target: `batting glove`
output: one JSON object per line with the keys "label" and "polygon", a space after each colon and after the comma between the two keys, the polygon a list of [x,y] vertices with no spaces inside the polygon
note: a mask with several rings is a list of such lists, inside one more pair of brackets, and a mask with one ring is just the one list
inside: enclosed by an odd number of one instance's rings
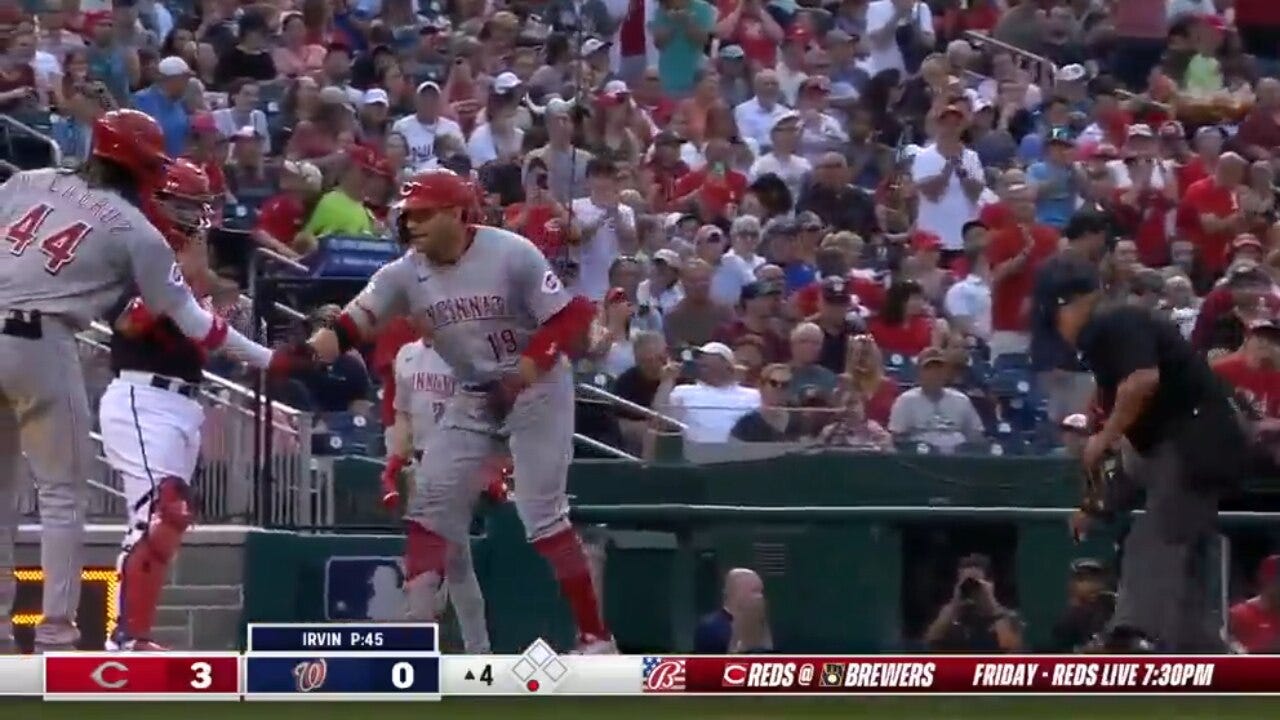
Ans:
{"label": "batting glove", "polygon": [[382,495],[380,502],[387,511],[393,514],[399,514],[401,499],[398,482],[400,473],[408,465],[408,458],[400,455],[395,455],[389,457],[380,478],[381,491]]}

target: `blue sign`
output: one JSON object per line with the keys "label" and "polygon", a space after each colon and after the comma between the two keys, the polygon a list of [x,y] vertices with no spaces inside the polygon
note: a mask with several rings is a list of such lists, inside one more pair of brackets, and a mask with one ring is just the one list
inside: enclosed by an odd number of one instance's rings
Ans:
{"label": "blue sign", "polygon": [[367,237],[328,236],[318,239],[318,249],[304,260],[311,269],[313,277],[330,278],[369,278],[381,267],[399,258],[405,251],[397,243],[383,238]]}
{"label": "blue sign", "polygon": [[401,621],[404,617],[403,583],[404,573],[400,557],[334,557],[327,560],[325,576],[325,596],[326,618],[331,621]]}

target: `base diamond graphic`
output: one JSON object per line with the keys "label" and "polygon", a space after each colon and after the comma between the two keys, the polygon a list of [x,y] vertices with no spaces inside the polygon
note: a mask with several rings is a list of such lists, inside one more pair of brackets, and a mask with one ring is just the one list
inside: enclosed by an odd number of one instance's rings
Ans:
{"label": "base diamond graphic", "polygon": [[537,667],[541,668],[549,661],[555,657],[554,651],[549,647],[545,641],[538,639],[527,648],[523,654],[524,657],[532,662]]}
{"label": "base diamond graphic", "polygon": [[526,681],[533,676],[537,669],[527,658],[522,658],[513,666],[512,671],[522,682]]}

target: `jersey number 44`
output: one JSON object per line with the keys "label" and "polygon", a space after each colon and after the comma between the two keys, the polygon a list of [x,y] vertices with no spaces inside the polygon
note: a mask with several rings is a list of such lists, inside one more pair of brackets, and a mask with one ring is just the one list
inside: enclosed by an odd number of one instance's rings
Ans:
{"label": "jersey number 44", "polygon": [[15,256],[22,256],[32,244],[38,243],[40,249],[48,258],[44,266],[46,272],[55,275],[74,260],[76,252],[80,244],[93,228],[83,221],[76,221],[61,227],[42,232],[46,221],[53,210],[51,206],[44,204],[38,204],[25,212],[5,230],[5,238],[10,245],[10,252]]}

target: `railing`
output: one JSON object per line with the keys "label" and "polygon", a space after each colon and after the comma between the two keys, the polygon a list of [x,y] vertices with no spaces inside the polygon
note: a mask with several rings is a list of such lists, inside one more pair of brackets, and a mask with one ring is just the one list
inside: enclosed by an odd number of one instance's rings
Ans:
{"label": "railing", "polygon": [[[587,382],[578,382],[576,386],[577,395],[581,399],[627,410],[651,421],[659,427],[665,426],[670,431],[683,433],[688,427],[678,420],[627,400],[611,393],[598,385]],[[574,440],[577,445],[584,446],[615,459],[638,463],[644,461],[641,457],[580,433],[574,433]],[[653,442],[659,431],[654,430],[649,432],[645,442],[644,455],[650,459],[653,455]]]}
{"label": "railing", "polygon": [[982,49],[1008,53],[1013,56],[1016,65],[1031,72],[1032,80],[1045,89],[1051,87],[1057,74],[1057,65],[1047,58],[1035,54],[1013,45],[998,40],[985,33],[977,31],[966,31],[963,38]]}
{"label": "railing", "polygon": [[0,114],[0,123],[22,134],[27,135],[50,147],[51,155],[51,167],[62,167],[63,154],[57,142],[47,135],[18,120],[7,114]]}
{"label": "railing", "polygon": [[[192,482],[200,522],[255,521],[255,435],[258,399],[254,392],[230,380],[206,371],[199,399],[206,413],[201,435],[201,463]],[[273,449],[269,462],[274,481],[265,523],[316,527],[331,525],[334,517],[332,461],[312,457],[312,415],[274,401],[269,423]],[[98,322],[77,337],[86,386],[94,417],[103,391],[112,378],[109,360],[110,328]],[[99,454],[100,463],[89,483],[94,490],[89,499],[89,517],[117,522],[126,517],[120,479]],[[22,512],[36,514],[35,494],[23,500]],[[91,432],[94,442],[101,445],[101,435]],[[259,443],[265,433],[257,433]]]}

